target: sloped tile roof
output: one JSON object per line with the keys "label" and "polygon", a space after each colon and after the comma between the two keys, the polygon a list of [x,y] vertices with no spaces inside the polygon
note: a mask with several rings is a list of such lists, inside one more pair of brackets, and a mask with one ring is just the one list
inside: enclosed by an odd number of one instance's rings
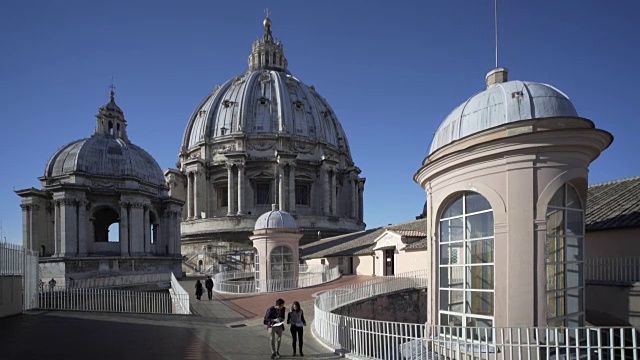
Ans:
{"label": "sloped tile roof", "polygon": [[369,254],[373,253],[374,240],[384,233],[385,229],[393,230],[395,232],[400,232],[420,233],[425,237],[427,221],[426,219],[413,220],[414,221],[381,227],[348,234],[341,235],[320,240],[300,247],[300,255],[302,259],[318,258],[323,257],[345,256]]}
{"label": "sloped tile roof", "polygon": [[396,233],[397,233],[402,236],[409,237],[425,237],[426,235],[424,232],[415,230],[408,230],[401,229],[397,230],[391,230],[393,231]]}
{"label": "sloped tile roof", "polygon": [[425,237],[425,238],[415,242],[409,244],[403,249],[406,250],[428,249],[428,238]]}
{"label": "sloped tile roof", "polygon": [[599,184],[591,185],[588,190],[587,208],[585,216],[585,225],[587,231],[593,231],[619,228],[640,227],[640,176],[608,182]]}

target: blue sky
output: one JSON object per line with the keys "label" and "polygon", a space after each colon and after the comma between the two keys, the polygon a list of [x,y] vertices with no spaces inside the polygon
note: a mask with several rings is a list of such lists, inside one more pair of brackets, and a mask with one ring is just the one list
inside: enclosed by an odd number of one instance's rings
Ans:
{"label": "blue sky", "polygon": [[[47,159],[64,144],[93,134],[97,109],[108,101],[108,85],[114,77],[118,103],[126,113],[129,138],[154,156],[163,169],[175,166],[182,135],[191,112],[215,86],[244,72],[252,41],[262,33],[263,8],[270,8],[274,35],[283,42],[291,73],[328,99],[347,133],[355,163],[367,179],[365,194],[365,222],[371,227],[411,220],[422,211],[424,192],[412,179],[429,147],[434,132],[449,112],[470,96],[484,89],[484,75],[494,67],[493,0],[407,1],[350,0],[346,1],[139,1],[4,1],[0,7],[0,136],[4,169],[0,178],[0,218],[7,241],[21,243],[21,211],[15,189],[38,187]],[[640,2],[635,0],[601,1],[566,0],[508,1],[499,1],[500,65],[509,68],[509,78],[552,84],[570,96],[580,114],[614,135],[614,143],[591,165],[590,184],[640,175],[640,163],[635,157],[640,151],[640,119],[636,88],[640,82],[640,40]]]}

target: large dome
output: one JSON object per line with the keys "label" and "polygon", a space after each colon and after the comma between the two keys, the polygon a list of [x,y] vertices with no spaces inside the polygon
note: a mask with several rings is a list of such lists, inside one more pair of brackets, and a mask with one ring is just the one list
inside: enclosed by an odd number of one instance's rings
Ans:
{"label": "large dome", "polygon": [[69,143],[54,153],[47,164],[45,174],[46,178],[51,178],[80,173],[84,175],[125,178],[129,177],[158,186],[167,186],[159,164],[143,149],[131,143],[119,138],[113,138],[100,134],[96,134],[89,138],[79,140]]}
{"label": "large dome", "polygon": [[[442,123],[434,136],[430,149],[430,155],[438,149],[455,141],[497,126],[524,120],[557,117],[578,117],[578,113],[569,98],[559,90],[550,85],[540,83],[519,81],[506,81],[506,69],[496,69],[487,75],[487,89],[474,95],[452,111]],[[494,82],[495,76],[506,82]]]}
{"label": "large dome", "polygon": [[231,137],[238,134],[259,135],[285,133],[293,136],[323,143],[349,153],[347,139],[341,125],[326,100],[313,89],[285,71],[263,69],[248,71],[243,75],[230,80],[207,96],[193,113],[186,128],[183,140],[183,148],[190,149],[203,143]]}
{"label": "large dome", "polygon": [[249,67],[245,73],[229,80],[221,86],[216,86],[212,93],[208,94],[191,115],[183,136],[182,149],[187,152],[204,144],[227,141],[235,137],[248,135],[248,138],[262,138],[272,135],[286,136],[298,140],[321,144],[350,156],[350,151],[345,133],[335,114],[325,99],[317,93],[313,86],[308,86],[292,75],[289,71],[282,44],[273,37],[270,27],[271,23],[268,18],[265,22],[265,32],[263,37],[255,41],[248,59]]}
{"label": "large dome", "polygon": [[198,105],[186,124],[177,164],[178,169],[169,169],[165,172],[170,194],[185,202],[181,230],[183,254],[201,250],[201,245],[213,241],[233,242],[235,247],[251,246],[246,241],[253,231],[267,225],[260,216],[269,210],[270,204],[278,204],[283,219],[288,212],[287,228],[289,219],[303,235],[302,242],[315,240],[319,231],[327,237],[364,229],[363,214],[363,194],[366,178],[360,177],[361,171],[353,161],[345,132],[329,104],[313,87],[302,82],[290,72],[282,43],[274,38],[271,30],[272,22],[268,17],[264,22],[264,33],[252,43],[246,72],[215,87]]}

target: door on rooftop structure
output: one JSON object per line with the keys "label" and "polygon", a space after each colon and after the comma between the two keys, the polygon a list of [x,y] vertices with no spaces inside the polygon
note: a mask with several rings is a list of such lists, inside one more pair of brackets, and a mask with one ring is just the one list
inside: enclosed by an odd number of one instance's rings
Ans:
{"label": "door on rooftop structure", "polygon": [[390,276],[394,275],[394,257],[395,249],[393,248],[391,249],[384,250],[384,276]]}

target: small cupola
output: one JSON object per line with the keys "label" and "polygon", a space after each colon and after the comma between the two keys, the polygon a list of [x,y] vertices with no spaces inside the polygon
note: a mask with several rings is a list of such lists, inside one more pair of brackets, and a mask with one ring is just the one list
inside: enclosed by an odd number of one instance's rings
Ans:
{"label": "small cupola", "polygon": [[100,107],[99,112],[96,116],[96,125],[95,134],[121,139],[128,141],[126,130],[126,122],[123,111],[115,102],[115,93],[114,91],[115,87],[111,84],[110,98],[110,102]]}
{"label": "small cupola", "polygon": [[504,68],[495,68],[495,69],[486,74],[485,80],[486,78],[486,84],[487,88],[495,84],[504,83],[508,81],[507,75],[508,73],[508,69]]}
{"label": "small cupola", "polygon": [[249,70],[253,71],[262,69],[269,70],[274,70],[287,72],[288,62],[284,55],[283,47],[282,43],[274,38],[270,28],[272,23],[267,12],[267,16],[263,22],[264,28],[264,33],[262,37],[254,41],[251,54],[249,55],[248,62]]}

